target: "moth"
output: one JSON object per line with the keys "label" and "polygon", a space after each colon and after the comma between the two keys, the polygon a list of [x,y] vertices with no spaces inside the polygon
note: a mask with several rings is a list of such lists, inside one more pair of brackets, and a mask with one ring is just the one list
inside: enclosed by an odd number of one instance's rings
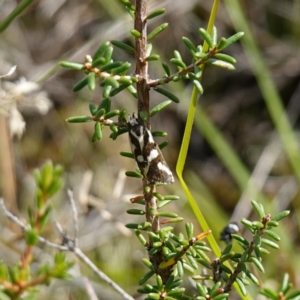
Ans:
{"label": "moth", "polygon": [[174,183],[174,179],[173,175],[164,158],[161,151],[158,146],[155,142],[152,134],[149,129],[146,128],[142,121],[138,119],[134,112],[133,115],[129,116],[128,127],[129,138],[132,152],[139,168],[144,178],[146,178],[151,185],[160,184],[170,184]]}
{"label": "moth", "polygon": [[220,234],[220,240],[222,240],[226,242],[226,244],[230,243],[232,239],[231,234],[237,234],[240,230],[239,226],[237,222],[231,222],[225,226]]}

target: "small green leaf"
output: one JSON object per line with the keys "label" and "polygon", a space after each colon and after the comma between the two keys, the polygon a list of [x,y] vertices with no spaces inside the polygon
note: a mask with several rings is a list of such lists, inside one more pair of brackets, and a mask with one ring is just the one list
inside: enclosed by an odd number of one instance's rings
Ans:
{"label": "small green leaf", "polygon": [[88,86],[91,91],[93,91],[95,88],[95,74],[96,73],[92,72],[88,74]]}
{"label": "small green leaf", "polygon": [[179,51],[175,50],[174,51],[174,58],[179,59],[177,60],[183,61],[182,57]]}
{"label": "small green leaf", "polygon": [[120,111],[118,110],[113,110],[109,112],[104,115],[104,119],[109,119],[118,115],[119,115]]}
{"label": "small green leaf", "polygon": [[197,249],[196,248],[196,252],[200,255],[201,259],[197,259],[200,264],[202,262],[199,262],[203,259],[204,260],[208,263],[210,264],[211,260],[210,259],[204,252],[204,251]]}
{"label": "small green leaf", "polygon": [[178,260],[176,266],[178,273],[178,277],[181,278],[183,277],[184,273],[183,264],[181,260]]}
{"label": "small green leaf", "polygon": [[110,95],[111,97],[116,95],[129,86],[129,84],[123,84],[119,85],[119,87],[112,90],[111,89]]}
{"label": "small green leaf", "polygon": [[111,43],[112,44],[117,47],[131,54],[133,54],[135,50],[134,49],[134,48],[122,42],[116,40],[112,40]]}
{"label": "small green leaf", "polygon": [[252,206],[254,209],[260,220],[264,220],[263,219],[265,216],[264,211],[263,211],[261,206],[256,201],[252,200],[251,202]]}
{"label": "small green leaf", "polygon": [[181,279],[174,280],[174,276],[172,274],[167,281],[165,285],[165,290],[167,291],[172,290],[174,289],[182,284],[183,280]]}
{"label": "small green leaf", "polygon": [[186,256],[190,264],[193,268],[193,269],[197,270],[198,268],[197,262],[196,261],[192,256],[187,254]]}
{"label": "small green leaf", "polygon": [[218,48],[217,46],[218,50],[222,50],[226,48],[237,41],[241,38],[243,37],[244,33],[245,32],[239,32],[235,34],[227,39],[226,38],[225,44],[223,41],[221,46],[220,42],[218,46]]}
{"label": "small green leaf", "polygon": [[240,242],[246,246],[249,246],[249,242],[247,240],[240,236],[236,234],[231,234],[231,237],[236,240]]}
{"label": "small green leaf", "polygon": [[[288,210],[284,210],[286,211],[283,211],[274,217],[272,217],[272,221],[276,221],[277,222],[286,217],[290,214],[290,211]],[[269,224],[271,222],[268,222],[268,226]]]}
{"label": "small green leaf", "polygon": [[136,178],[142,178],[143,177],[140,173],[133,171],[126,171],[125,174],[126,176]]}
{"label": "small green leaf", "polygon": [[259,281],[255,275],[254,277],[254,273],[253,275],[250,271],[247,271],[246,274],[247,277],[254,283],[259,286]]}
{"label": "small green leaf", "polygon": [[189,273],[194,274],[195,272],[195,271],[189,264],[185,263],[183,263],[183,266],[184,270],[188,271]]}
{"label": "small green leaf", "polygon": [[281,284],[280,291],[282,292],[286,290],[288,286],[289,282],[289,275],[288,273],[284,273],[283,278]]}
{"label": "small green leaf", "polygon": [[217,43],[217,30],[216,26],[213,26],[212,32],[211,35],[212,39],[213,47],[215,47]]}
{"label": "small green leaf", "polygon": [[259,247],[260,252],[264,254],[270,254],[270,252],[266,249],[262,247]]}
{"label": "small green leaf", "polygon": [[160,56],[156,54],[152,54],[152,55],[146,57],[145,60],[146,61],[154,61],[159,60]]}
{"label": "small green leaf", "polygon": [[293,284],[292,283],[288,283],[288,284],[284,290],[282,291],[283,295],[286,295],[288,292],[293,286]]}
{"label": "small green leaf", "polygon": [[220,50],[224,49],[224,47],[226,44],[227,43],[227,39],[223,37],[222,37],[219,42],[217,46],[217,49]]}
{"label": "small green leaf", "polygon": [[101,44],[93,56],[93,60],[95,60],[101,57],[110,45],[110,42],[106,42],[102,44]]}
{"label": "small green leaf", "polygon": [[90,111],[92,115],[93,116],[94,116],[97,110],[96,106],[94,105],[96,104],[90,103],[89,106]]}
{"label": "small green leaf", "polygon": [[268,223],[267,221],[267,226],[270,227],[278,227],[279,223],[275,221],[269,221]]}
{"label": "small green leaf", "polygon": [[256,229],[258,229],[256,228],[260,229],[264,228],[264,224],[261,222],[257,221],[253,221],[252,223],[254,227],[255,225]]}
{"label": "small green leaf", "polygon": [[215,283],[211,289],[210,294],[210,296],[214,297],[215,296],[218,294],[218,291],[222,284],[223,283],[219,281]]}
{"label": "small green leaf", "polygon": [[[220,262],[223,263],[227,260],[231,259],[234,255],[236,253],[232,252],[228,252],[230,253],[225,254],[220,257]],[[229,270],[230,272],[230,269]]]}
{"label": "small green leaf", "polygon": [[209,59],[205,62],[207,63],[205,64],[212,65],[223,68],[224,69],[231,70],[235,70],[235,68],[232,64],[221,60],[213,59]]}
{"label": "small green leaf", "polygon": [[106,62],[107,63],[111,61],[113,51],[113,47],[111,46],[109,46],[105,51],[103,55],[104,58]]}
{"label": "small green leaf", "polygon": [[98,110],[97,109],[96,115],[95,113],[94,119],[98,119],[103,116],[106,112],[107,111],[103,108],[102,108]]}
{"label": "small green leaf", "polygon": [[231,56],[230,56],[226,54],[220,53],[218,53],[214,55],[214,58],[224,61],[229,63],[234,64],[236,63],[236,59]]}
{"label": "small green leaf", "polygon": [[167,140],[163,142],[158,145],[158,146],[160,149],[161,150],[167,146],[169,142]]}
{"label": "small green leaf", "polygon": [[149,34],[147,37],[147,39],[148,41],[152,39],[168,27],[168,23],[164,23],[162,24],[157,27],[150,33]]}
{"label": "small green leaf", "polygon": [[128,214],[135,215],[145,215],[145,211],[138,209],[130,209],[126,211]]}
{"label": "small green leaf", "polygon": [[155,87],[154,90],[159,93],[165,96],[169,99],[176,103],[180,103],[179,98],[169,91],[163,88],[159,87]]}
{"label": "small green leaf", "polygon": [[238,277],[237,277],[235,281],[236,281],[242,294],[245,296],[247,295],[247,291],[245,286],[242,280]]}
{"label": "small green leaf", "polygon": [[132,35],[136,38],[140,38],[141,36],[141,34],[138,30],[134,29],[130,31],[131,35]]}
{"label": "small green leaf", "polygon": [[136,99],[137,97],[137,90],[131,85],[127,87],[127,89]]}
{"label": "small green leaf", "polygon": [[191,53],[192,55],[196,54],[194,53],[197,52],[197,48],[196,47],[192,42],[191,40],[186,37],[182,37],[182,39],[184,43],[188,49]]}
{"label": "small green leaf", "polygon": [[296,291],[295,291],[288,295],[285,299],[288,300],[299,300],[300,294],[300,290]]}
{"label": "small green leaf", "polygon": [[153,245],[154,248],[161,248],[162,246],[162,242],[160,241],[158,242],[154,242]]}
{"label": "small green leaf", "polygon": [[170,212],[159,212],[157,215],[161,217],[176,218],[178,217],[178,214]]}
{"label": "small green leaf", "polygon": [[185,227],[187,233],[188,239],[191,239],[193,236],[193,229],[194,231],[193,226],[193,224],[191,223],[187,223],[186,222]]}
{"label": "small green leaf", "polygon": [[130,229],[141,229],[140,226],[140,224],[130,223],[126,224],[125,223],[125,227],[126,227]]}
{"label": "small green leaf", "polygon": [[229,245],[228,243],[222,252],[221,251],[222,255],[221,257],[224,255],[228,254],[228,252],[229,254],[232,248],[232,244],[230,242]]}
{"label": "small green leaf", "polygon": [[166,63],[162,63],[162,65],[164,69],[164,71],[165,71],[167,76],[170,76],[171,74],[170,68]]}
{"label": "small green leaf", "polygon": [[166,200],[178,200],[181,198],[179,196],[175,195],[165,195],[164,198]]}
{"label": "small green leaf", "polygon": [[61,61],[59,64],[60,66],[71,69],[78,70],[82,70],[84,69],[84,65],[82,64],[76,63],[65,61]]}
{"label": "small green leaf", "polygon": [[248,228],[252,228],[252,222],[244,218],[242,218],[241,221],[242,224],[244,225]]}
{"label": "small green leaf", "polygon": [[133,153],[129,152],[120,152],[120,155],[126,157],[135,159],[134,158],[134,157]]}
{"label": "small green leaf", "polygon": [[158,290],[161,291],[163,290],[164,286],[162,279],[160,275],[156,275],[156,281]]}
{"label": "small green leaf", "polygon": [[135,11],[135,7],[133,6],[129,0],[121,0],[121,1],[126,7],[132,11]]}
{"label": "small green leaf", "polygon": [[153,270],[153,266],[151,262],[148,260],[150,259],[144,258],[143,257],[142,261],[145,265],[147,267],[151,270]]}
{"label": "small green leaf", "polygon": [[94,68],[104,65],[106,62],[105,58],[103,57],[101,57],[97,59],[92,62],[92,67]]}
{"label": "small green leaf", "polygon": [[35,229],[31,228],[30,228],[25,231],[25,241],[28,246],[33,246],[37,244],[38,240],[38,233]]}
{"label": "small green leaf", "polygon": [[77,92],[83,88],[88,84],[88,77],[86,77],[84,78],[76,84],[74,85],[72,90],[73,92]]}
{"label": "small green leaf", "polygon": [[111,100],[109,98],[105,98],[100,104],[97,109],[97,111],[101,109],[103,109],[106,111],[103,113],[110,111],[111,104]]}
{"label": "small green leaf", "polygon": [[89,116],[74,116],[76,117],[71,117],[66,119],[67,122],[72,123],[82,123],[91,122],[92,120],[93,119]]}
{"label": "small green leaf", "polygon": [[213,48],[213,41],[211,36],[210,35],[205,29],[201,28],[200,27],[199,32],[200,34],[206,42],[208,44],[209,48]]}
{"label": "small green leaf", "polygon": [[174,75],[173,78],[173,82],[177,82],[180,81],[181,77],[180,75]]}
{"label": "small green leaf", "polygon": [[171,60],[169,61],[178,67],[184,69],[186,69],[186,64],[181,60],[175,58],[171,58],[173,59],[169,59]]}
{"label": "small green leaf", "polygon": [[264,290],[259,291],[259,293],[265,296],[269,299],[276,300],[278,299],[278,294],[270,289],[266,288],[262,289]]}
{"label": "small green leaf", "polygon": [[201,284],[197,282],[196,285],[196,287],[198,291],[201,296],[206,297],[207,291],[206,287]]}
{"label": "small green leaf", "polygon": [[115,79],[112,77],[107,77],[104,79],[105,85],[108,85],[112,87],[113,88],[118,88],[119,86],[119,82]]}
{"label": "small green leaf", "polygon": [[151,270],[152,271],[150,271],[143,276],[139,281],[139,285],[142,285],[143,284],[154,275],[155,272]]}
{"label": "small green leaf", "polygon": [[119,80],[118,80],[120,84],[126,84],[127,86],[132,84],[134,79],[136,78],[134,77],[130,78],[129,76],[121,76]]}
{"label": "small green leaf", "polygon": [[270,230],[266,230],[263,232],[274,240],[276,241],[280,241],[281,239],[277,234]]}
{"label": "small green leaf", "polygon": [[257,268],[257,269],[263,273],[265,272],[264,269],[263,265],[261,263],[256,257],[252,256],[251,256],[249,260],[254,263],[254,264]]}
{"label": "small green leaf", "polygon": [[203,88],[201,84],[198,80],[193,80],[193,83],[197,90],[199,94],[203,94]]}
{"label": "small green leaf", "polygon": [[111,89],[112,91],[112,86],[107,84],[107,86],[106,84],[103,88],[102,95],[103,98],[108,98],[110,95]]}
{"label": "small green leaf", "polygon": [[139,112],[139,114],[140,118],[144,121],[147,121],[148,117],[148,115],[146,111],[142,110]]}
{"label": "small green leaf", "polygon": [[153,196],[157,198],[159,201],[163,201],[164,199],[164,197],[160,194],[156,192],[153,192]]}
{"label": "small green leaf", "polygon": [[126,62],[124,63],[120,66],[111,70],[111,74],[114,75],[124,75],[129,68],[130,68],[131,64],[128,62]]}
{"label": "small green leaf", "polygon": [[[170,300],[175,299],[173,300],[180,299],[181,299],[182,294],[185,292],[185,288],[176,288],[178,289],[174,289],[168,292],[168,296],[164,299],[166,300]],[[177,298],[172,298],[169,296],[173,296]]]}
{"label": "small green leaf", "polygon": [[160,293],[149,293],[147,296],[148,299],[155,300],[159,300],[160,298]]}
{"label": "small green leaf", "polygon": [[158,16],[164,14],[166,10],[165,8],[159,8],[161,9],[157,9],[149,14],[147,17],[148,20]]}
{"label": "small green leaf", "polygon": [[114,62],[110,62],[105,64],[106,65],[101,66],[100,71],[103,72],[111,70],[122,65],[122,62],[118,61]]}
{"label": "small green leaf", "polygon": [[261,239],[262,243],[263,243],[268,246],[275,249],[279,249],[279,245],[274,242],[264,238]]}
{"label": "small green leaf", "polygon": [[159,209],[165,206],[171,202],[171,200],[162,200],[164,201],[159,201],[157,205],[157,206]]}
{"label": "small green leaf", "polygon": [[172,101],[171,100],[167,100],[165,101],[164,101],[155,106],[152,110],[151,108],[150,115],[151,117],[155,115],[156,114],[161,111],[172,103]]}
{"label": "small green leaf", "polygon": [[153,131],[152,133],[153,137],[166,137],[167,136],[167,132],[161,131]]}
{"label": "small green leaf", "polygon": [[101,124],[98,122],[96,122],[94,127],[95,131],[95,136],[97,140],[102,140],[102,131]]}

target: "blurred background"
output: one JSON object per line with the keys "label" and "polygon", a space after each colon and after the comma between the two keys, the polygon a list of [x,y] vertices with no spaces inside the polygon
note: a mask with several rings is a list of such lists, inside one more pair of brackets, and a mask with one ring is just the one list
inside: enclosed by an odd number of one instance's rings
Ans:
{"label": "blurred background", "polygon": [[[80,214],[80,248],[94,261],[98,267],[134,296],[138,281],[146,271],[140,259],[148,255],[132,232],[124,227],[125,223],[142,222],[143,218],[125,214],[127,209],[140,207],[130,203],[129,199],[140,194],[141,180],[124,177],[125,170],[135,170],[135,161],[120,156],[118,152],[130,150],[127,135],[122,135],[115,141],[109,138],[110,129],[105,130],[102,142],[91,143],[94,124],[70,124],[65,121],[69,116],[90,115],[88,105],[93,102],[97,105],[101,102],[101,87],[92,92],[85,88],[76,94],[72,92],[73,85],[83,78],[83,73],[61,68],[58,63],[63,60],[83,63],[85,55],[94,53],[102,42],[115,39],[131,44],[133,40],[128,31],[134,28],[132,20],[119,0],[93,0],[87,1],[71,0],[40,0],[32,3],[0,36],[0,75],[6,74],[12,66],[17,65],[16,71],[10,76],[3,78],[0,83],[0,193],[9,209],[23,219],[28,206],[34,204],[34,188],[33,171],[49,159],[65,168],[65,187],[53,200],[54,206],[53,219],[59,220],[72,235],[72,221],[66,190],[73,190]],[[285,209],[291,209],[291,214],[277,231],[282,237],[279,250],[272,250],[265,263],[266,274],[256,275],[268,286],[275,287],[284,272],[288,271],[295,286],[300,286],[299,230],[300,222],[299,178],[297,174],[297,161],[291,163],[272,120],[272,105],[265,103],[266,98],[278,92],[283,108],[279,113],[278,121],[285,110],[293,130],[295,138],[299,140],[300,88],[300,2],[296,0],[240,1],[244,16],[234,5],[234,1],[229,0],[220,4],[216,24],[219,38],[228,37],[238,31],[246,31],[246,41],[230,47],[224,52],[237,58],[236,70],[230,71],[210,66],[205,67],[202,83],[205,92],[200,98],[184,173],[185,179],[216,238],[229,221],[238,221],[243,217],[252,218],[250,199],[263,202],[273,214]],[[204,43],[197,30],[201,27],[206,28],[213,1],[186,0],[160,1],[149,0],[148,12],[163,7],[167,10],[164,15],[149,21],[149,32],[161,23],[169,23],[169,28],[153,40],[153,53],[160,54],[161,60],[149,64],[150,79],[160,78],[165,74],[160,62],[168,62],[173,56],[173,51],[178,49],[187,65],[191,60],[190,53],[180,39],[185,35],[197,45]],[[152,119],[152,130],[167,130],[169,145],[163,151],[166,160],[174,172],[184,130],[192,87],[188,82],[169,83],[167,88],[180,98],[180,104],[173,104]],[[74,279],[69,282],[56,281],[39,294],[40,299],[89,299],[82,276],[90,279],[100,299],[122,299],[111,288],[99,280],[84,266],[78,264],[74,270]],[[14,236],[19,231],[7,223],[1,212],[0,258],[10,265],[18,259],[22,245]],[[180,214],[188,222],[194,222],[197,233],[201,231],[178,180],[174,185],[158,187],[161,194],[177,194],[182,198],[168,208]],[[136,111],[136,100],[126,91],[112,98],[112,109],[127,109],[128,114]],[[0,0],[0,24],[20,1]],[[131,62],[134,73],[134,58],[115,48],[113,58]],[[165,100],[164,96],[151,91],[151,107]],[[49,226],[45,233],[46,238],[59,242],[59,235]],[[40,248],[37,252],[41,260],[49,259],[52,249]],[[247,42],[252,33],[257,49]],[[178,232],[184,228],[184,224],[177,224]],[[268,91],[270,78],[275,85]],[[262,57],[261,61],[256,59],[256,53]],[[249,34],[242,26],[249,26]],[[257,289],[253,288],[252,293],[256,296]]]}

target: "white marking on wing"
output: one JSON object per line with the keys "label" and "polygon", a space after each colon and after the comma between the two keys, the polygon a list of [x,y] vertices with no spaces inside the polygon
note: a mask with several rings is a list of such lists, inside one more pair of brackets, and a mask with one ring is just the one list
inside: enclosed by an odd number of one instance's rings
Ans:
{"label": "white marking on wing", "polygon": [[149,163],[153,160],[159,156],[159,154],[158,150],[154,149],[153,148],[150,152],[149,157],[148,155],[147,160]]}
{"label": "white marking on wing", "polygon": [[169,168],[161,162],[160,161],[157,165],[158,169],[173,177],[173,175]]}
{"label": "white marking on wing", "polygon": [[143,126],[140,126],[140,136],[136,134],[134,130],[132,129],[130,130],[130,134],[137,140],[140,146],[141,151],[144,147],[144,139],[143,134],[144,136]]}
{"label": "white marking on wing", "polygon": [[142,155],[138,155],[137,157],[137,161],[142,162],[144,161],[144,159]]}
{"label": "white marking on wing", "polygon": [[151,143],[153,143],[154,145],[155,142],[152,134],[151,131],[146,128],[146,130],[148,134],[149,138],[148,142]]}

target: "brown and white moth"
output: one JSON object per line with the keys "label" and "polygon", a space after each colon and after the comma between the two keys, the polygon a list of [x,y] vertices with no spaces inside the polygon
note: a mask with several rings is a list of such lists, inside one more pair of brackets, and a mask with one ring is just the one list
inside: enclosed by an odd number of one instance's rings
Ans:
{"label": "brown and white moth", "polygon": [[151,132],[144,125],[141,120],[140,121],[134,113],[129,117],[128,128],[129,138],[132,152],[139,168],[142,174],[148,181],[151,185],[158,184],[170,184],[174,183],[174,179],[173,175],[166,162],[158,146],[155,142]]}

